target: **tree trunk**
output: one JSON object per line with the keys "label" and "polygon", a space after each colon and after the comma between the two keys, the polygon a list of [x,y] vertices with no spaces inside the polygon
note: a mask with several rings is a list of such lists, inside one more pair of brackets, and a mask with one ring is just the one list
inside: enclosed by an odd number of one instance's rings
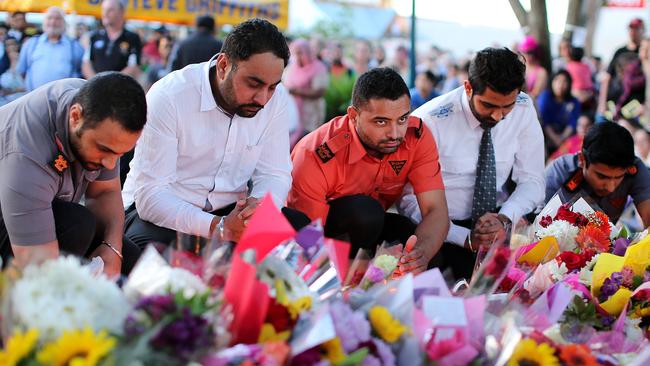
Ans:
{"label": "tree trunk", "polygon": [[524,29],[524,33],[527,34],[529,33],[529,23],[528,14],[520,2],[520,0],[509,0],[512,9],[519,22],[522,29]]}
{"label": "tree trunk", "polygon": [[585,55],[590,58],[593,54],[593,41],[596,27],[598,20],[598,16],[600,9],[603,4],[603,0],[587,0],[586,19],[586,36],[584,48],[585,50]]}
{"label": "tree trunk", "polygon": [[540,48],[539,53],[541,66],[545,68],[550,74],[551,70],[550,41],[548,26],[546,3],[546,0],[531,0],[531,8],[529,16],[531,35],[533,35],[538,42]]}
{"label": "tree trunk", "polygon": [[583,3],[585,2],[582,0],[569,0],[568,6],[567,17],[565,25],[565,29],[563,35],[563,39],[572,39],[574,27],[579,26],[584,26],[584,18],[582,15]]}

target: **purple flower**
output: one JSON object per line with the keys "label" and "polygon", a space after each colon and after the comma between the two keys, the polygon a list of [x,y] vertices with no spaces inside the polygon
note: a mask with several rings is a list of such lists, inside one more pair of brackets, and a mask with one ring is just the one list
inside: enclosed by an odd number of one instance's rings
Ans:
{"label": "purple flower", "polygon": [[373,265],[371,265],[368,269],[366,275],[369,280],[373,283],[377,283],[382,281],[385,279],[385,275],[383,270]]}
{"label": "purple flower", "polygon": [[321,360],[322,356],[319,350],[319,346],[317,346],[301,353],[292,358],[290,362],[290,366],[313,366],[318,364]]}
{"label": "purple flower", "polygon": [[382,365],[379,359],[371,355],[367,355],[363,360],[361,363],[361,366],[382,366]]}
{"label": "purple flower", "polygon": [[370,339],[370,325],[362,313],[353,311],[348,305],[342,302],[335,302],[330,305],[330,311],[337,336],[340,338],[342,346],[346,353],[350,353],[359,349],[359,343],[366,342]]}
{"label": "purple flower", "polygon": [[125,335],[129,338],[137,336],[145,332],[146,328],[144,325],[135,318],[134,314],[130,314],[125,320],[124,325],[124,331]]}
{"label": "purple flower", "polygon": [[164,327],[151,339],[150,343],[153,348],[167,351],[169,354],[184,361],[191,360],[197,351],[207,349],[212,343],[215,336],[211,327],[207,320],[200,316],[192,315],[190,309],[184,307],[180,316],[176,319]]}
{"label": "purple flower", "polygon": [[146,297],[142,298],[135,306],[135,310],[143,310],[150,316],[152,321],[156,322],[162,319],[166,315],[175,312],[177,308],[172,295],[153,295]]}
{"label": "purple flower", "polygon": [[381,361],[383,366],[395,366],[395,357],[392,351],[388,345],[382,341],[378,339],[374,339],[373,342],[374,343],[379,357]]}
{"label": "purple flower", "polygon": [[598,298],[600,302],[604,302],[617,292],[623,281],[623,277],[621,272],[614,272],[611,276],[604,281],[600,291],[600,294]]}
{"label": "purple flower", "polygon": [[616,239],[614,242],[614,248],[612,253],[615,255],[619,256],[623,256],[625,254],[626,250],[630,243],[630,241],[626,238],[621,237],[623,238]]}

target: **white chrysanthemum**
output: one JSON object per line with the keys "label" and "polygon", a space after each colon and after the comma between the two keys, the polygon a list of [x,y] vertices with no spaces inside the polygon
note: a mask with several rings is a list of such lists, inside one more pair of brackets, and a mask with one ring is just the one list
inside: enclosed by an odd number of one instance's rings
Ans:
{"label": "white chrysanthemum", "polygon": [[566,276],[568,272],[568,268],[567,268],[565,263],[558,264],[558,261],[554,260],[553,260],[544,265],[548,265],[551,278],[553,281],[558,282],[564,279]]}
{"label": "white chrysanthemum", "polygon": [[89,326],[96,330],[104,329],[117,334],[121,333],[123,322],[130,310],[130,306],[119,287],[104,276],[94,277],[86,266],[82,266],[78,259],[73,257],[61,257],[55,260],[51,260],[39,266],[31,265],[26,268],[23,275],[15,284],[11,293],[11,318],[15,324],[30,328],[38,328],[44,340],[52,340],[59,336],[64,329],[77,329]]}
{"label": "white chrysanthemum", "polygon": [[161,286],[157,289],[153,293],[162,294],[182,292],[184,297],[188,299],[198,294],[202,294],[208,291],[208,288],[200,278],[194,274],[184,269],[175,267],[170,269],[169,276],[166,283],[161,283]]}
{"label": "white chrysanthemum", "polygon": [[542,238],[552,236],[556,238],[559,246],[560,252],[569,251],[573,251],[577,246],[574,238],[579,234],[579,229],[568,222],[564,220],[555,220],[550,225],[545,228],[540,228],[536,233],[537,238],[541,240]]}
{"label": "white chrysanthemum", "polygon": [[593,269],[595,265],[600,254],[596,254],[586,263],[580,271],[579,274],[579,281],[583,284],[589,287],[590,287],[592,283]]}

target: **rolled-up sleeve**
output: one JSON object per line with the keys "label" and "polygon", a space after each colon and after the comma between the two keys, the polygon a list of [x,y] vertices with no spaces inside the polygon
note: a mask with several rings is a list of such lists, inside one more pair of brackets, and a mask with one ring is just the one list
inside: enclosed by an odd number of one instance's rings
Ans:
{"label": "rolled-up sleeve", "polygon": [[185,233],[206,236],[210,236],[210,225],[214,216],[198,207],[180,198],[171,191],[170,186],[176,179],[176,167],[178,156],[178,140],[176,134],[176,124],[178,119],[174,109],[174,104],[159,88],[151,91],[147,94],[148,112],[148,118],[141,137],[136,146],[134,162],[138,162],[139,173],[135,180],[135,200],[138,213],[141,218],[156,225]]}
{"label": "rolled-up sleeve", "polygon": [[10,241],[14,245],[38,245],[56,240],[55,222],[52,210],[52,203],[58,188],[56,180],[44,167],[20,153],[11,153],[0,160],[0,199],[2,215]]}

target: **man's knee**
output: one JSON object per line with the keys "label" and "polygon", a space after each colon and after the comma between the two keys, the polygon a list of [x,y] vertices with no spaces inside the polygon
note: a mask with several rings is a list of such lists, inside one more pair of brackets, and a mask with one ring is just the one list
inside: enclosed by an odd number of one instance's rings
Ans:
{"label": "man's knee", "polygon": [[125,236],[142,250],[150,243],[159,243],[168,246],[176,239],[176,231],[168,228],[161,227],[147,221],[142,220],[139,216],[136,209],[135,209],[127,213],[125,229]]}
{"label": "man's knee", "polygon": [[362,230],[374,230],[381,232],[384,223],[385,211],[379,202],[371,197],[363,195],[355,195],[353,196],[347,196],[334,200],[330,204],[330,210],[328,216],[328,222],[340,226],[355,228]]}
{"label": "man's knee", "polygon": [[95,234],[97,221],[93,213],[85,207],[79,204],[55,200],[52,204],[52,209],[55,221],[56,233],[57,240],[59,243],[59,248],[64,252],[80,256],[84,255],[90,246]]}

